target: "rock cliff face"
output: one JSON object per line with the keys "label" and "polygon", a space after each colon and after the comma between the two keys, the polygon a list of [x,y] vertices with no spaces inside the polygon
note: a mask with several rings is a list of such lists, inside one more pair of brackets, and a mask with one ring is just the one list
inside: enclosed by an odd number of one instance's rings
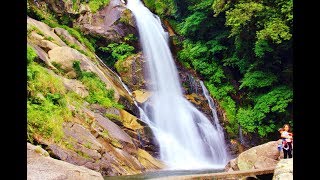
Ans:
{"label": "rock cliff face", "polygon": [[[68,92],[73,92],[80,96],[82,103],[74,103],[76,99],[70,99],[67,106],[73,115],[62,124],[62,140],[58,142],[35,133],[33,138],[35,143],[40,145],[46,149],[51,157],[70,163],[74,165],[83,166],[101,173],[103,175],[124,175],[135,174],[151,170],[163,168],[163,164],[149,153],[156,151],[152,141],[152,134],[147,126],[137,118],[138,114],[132,113],[133,102],[133,98],[126,90],[117,75],[101,63],[98,57],[94,56],[88,56],[91,52],[88,47],[80,42],[66,30],[62,28],[51,28],[46,24],[31,18],[27,16],[28,32],[27,41],[29,46],[35,50],[37,57],[35,61],[38,65],[42,65],[55,79],[59,79],[65,87]],[[86,98],[92,93],[85,84],[77,79],[78,73],[74,66],[75,62],[80,62],[80,71],[94,73],[104,84],[106,89],[112,89],[114,92],[114,100],[120,102],[128,102],[123,109],[112,107],[108,108],[97,103],[91,103],[86,102]],[[101,175],[87,173],[84,169],[83,172],[76,176],[77,179],[84,179],[91,176],[99,180]],[[67,177],[73,174],[63,173],[71,168],[62,169],[51,169],[50,172],[60,171],[56,176]],[[37,165],[32,164],[37,157],[31,155],[27,161],[33,162],[30,165],[30,172],[38,172]],[[52,160],[52,162],[59,164],[62,161]],[[28,174],[28,178],[33,178],[34,175]],[[69,46],[74,43],[77,46]],[[55,167],[59,165],[52,165]]]}

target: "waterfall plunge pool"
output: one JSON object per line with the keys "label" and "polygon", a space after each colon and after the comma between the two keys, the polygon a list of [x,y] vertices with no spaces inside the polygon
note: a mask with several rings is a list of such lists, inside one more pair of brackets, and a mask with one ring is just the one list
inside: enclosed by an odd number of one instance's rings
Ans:
{"label": "waterfall plunge pool", "polygon": [[104,179],[107,180],[126,180],[130,179],[136,180],[149,179],[153,179],[169,177],[176,176],[190,175],[201,174],[213,173],[224,172],[224,169],[201,169],[197,170],[163,170],[151,171],[135,175],[117,176],[105,176]]}

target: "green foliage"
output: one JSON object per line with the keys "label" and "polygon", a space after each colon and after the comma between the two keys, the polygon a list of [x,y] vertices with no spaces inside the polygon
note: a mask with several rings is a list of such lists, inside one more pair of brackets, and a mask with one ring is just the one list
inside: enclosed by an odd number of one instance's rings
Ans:
{"label": "green foliage", "polygon": [[131,53],[134,51],[134,47],[129,45],[125,43],[112,43],[105,47],[99,47],[99,48],[101,51],[111,53],[111,55],[114,59],[118,60],[122,60],[126,58],[130,55],[134,53]]}
{"label": "green foliage", "polygon": [[73,62],[73,68],[75,71],[77,75],[77,77],[81,79],[83,76],[82,71],[80,65],[80,61],[77,60]]}
{"label": "green foliage", "polygon": [[293,94],[292,89],[285,86],[278,86],[273,89],[267,93],[260,95],[254,99],[254,107],[246,107],[248,108],[243,107],[239,108],[237,115],[238,121],[245,131],[250,132],[254,132],[257,130],[260,136],[266,136],[268,133],[276,131],[276,127],[281,126],[282,121],[276,120],[271,120],[275,118],[275,114],[285,114],[288,110],[289,103],[291,103],[293,99]]}
{"label": "green foliage", "polygon": [[27,107],[27,119],[28,117],[27,132],[28,140],[32,142],[35,134],[38,134],[45,138],[49,139],[53,138],[54,142],[59,142],[63,136],[62,123],[66,120],[71,117],[71,114],[69,110],[65,107],[58,105],[55,104],[49,100],[45,99],[47,100],[44,101],[40,104],[34,104],[29,101],[28,100]]}
{"label": "green foliage", "polygon": [[90,10],[94,13],[101,9],[102,8],[108,5],[110,1],[111,0],[90,0],[88,5],[89,5]]}
{"label": "green foliage", "polygon": [[90,51],[86,51],[88,50],[84,51],[85,50],[81,49],[79,45],[72,43],[65,38],[65,37],[61,35],[61,36],[58,37],[70,47],[74,49],[75,49],[81,53],[85,55],[91,59],[95,59],[96,58],[94,53]]}
{"label": "green foliage", "polygon": [[132,12],[128,9],[125,9],[122,13],[120,17],[119,21],[125,24],[130,25],[131,13]]}
{"label": "green foliage", "polygon": [[115,114],[106,113],[105,116],[106,117],[111,120],[114,121],[121,121],[120,116]]}
{"label": "green foliage", "polygon": [[[64,25],[68,25],[72,24],[72,16],[71,18],[69,14],[62,14],[59,18],[58,20],[60,24]],[[79,7],[76,6],[72,6],[77,8]]]}
{"label": "green foliage", "polygon": [[[96,59],[94,55],[95,49],[91,42],[80,32],[74,28],[70,27],[66,25],[60,25],[59,22],[56,17],[52,12],[49,12],[49,9],[40,9],[36,6],[30,6],[29,8],[28,15],[36,19],[45,23],[51,27],[53,28],[58,27],[66,29],[67,31],[81,43],[89,49],[89,51],[84,51],[74,44],[72,46],[79,51],[86,55],[92,59]],[[65,14],[64,14],[59,18],[58,18],[61,22],[63,24],[69,24],[71,20],[69,16]],[[108,4],[109,0],[94,0],[89,2],[89,7],[91,2],[93,4],[97,3],[102,6]],[[44,36],[43,33],[36,28],[36,29],[35,29],[37,33]],[[45,37],[49,39],[48,40],[52,41],[51,37]],[[70,45],[70,42],[65,42],[69,45]],[[73,2],[74,4],[78,4],[74,1]],[[60,38],[63,40],[61,37]]]}
{"label": "green foliage", "polygon": [[73,10],[77,11],[79,8],[79,3],[78,5],[77,0],[72,0],[73,8],[72,6]]}
{"label": "green foliage", "polygon": [[214,0],[212,5],[213,11],[214,9],[215,14],[214,16],[216,17],[222,12],[226,11],[230,6],[230,1],[222,0]]}
{"label": "green foliage", "polygon": [[203,23],[206,18],[206,14],[205,14],[201,12],[197,12],[193,14],[185,19],[186,20],[179,25],[178,24],[179,32],[179,33],[183,35],[194,34],[199,28],[201,24],[202,23]]}
{"label": "green foliage", "polygon": [[55,40],[50,36],[45,36],[45,38],[43,39],[53,42]]}
{"label": "green foliage", "polygon": [[232,85],[228,84],[221,86],[218,88],[212,84],[208,82],[205,82],[205,84],[208,89],[208,90],[212,96],[218,99],[219,100],[224,99],[222,98],[229,96],[227,95],[234,94],[236,92],[234,87]]}
{"label": "green foliage", "polygon": [[193,4],[193,5],[188,7],[189,10],[194,11],[209,11],[211,6],[212,6],[214,0],[205,0],[198,2]]}
{"label": "green foliage", "polygon": [[286,1],[280,1],[279,5],[281,6],[281,15],[282,13],[285,17],[285,20],[290,23],[292,23],[293,17],[293,0],[290,0]]}
{"label": "green foliage", "polygon": [[212,96],[218,100],[219,100],[220,104],[222,107],[226,112],[226,113],[228,120],[232,122],[235,121],[236,109],[236,103],[230,96],[230,95],[235,93],[236,92],[233,86],[229,84],[221,85],[219,87],[215,86],[211,83],[207,82],[205,82],[205,84],[208,90]]}
{"label": "green foliage", "polygon": [[36,52],[31,46],[27,45],[27,64],[29,64],[34,61],[34,60],[37,56],[37,53]]}
{"label": "green foliage", "polygon": [[51,27],[57,27],[59,25],[57,20],[55,16],[48,10],[50,9],[44,9],[40,8],[33,4],[29,4],[27,11],[27,15],[37,20],[41,21],[45,23]]}
{"label": "green foliage", "polygon": [[[205,0],[201,1],[191,0],[176,1],[181,14],[174,14],[175,21],[180,23],[173,29],[182,36],[177,43],[178,47],[177,58],[185,67],[194,69],[200,74],[212,96],[218,101],[220,106],[224,111],[227,118],[226,129],[230,135],[237,137],[238,125],[243,126],[244,133],[257,133],[261,136],[269,136],[283,123],[291,122],[292,112],[290,108],[292,104],[291,100],[292,72],[292,4],[292,0],[262,1],[243,0],[239,1],[223,0]],[[282,87],[287,90],[279,90],[278,87]],[[284,99],[280,99],[281,93]]]}
{"label": "green foliage", "polygon": [[119,73],[124,72],[124,73],[128,71],[128,69],[127,68],[123,66],[124,58],[123,60],[119,60],[114,64],[114,68],[115,67],[117,72]]}
{"label": "green foliage", "polygon": [[270,46],[268,42],[269,41],[263,40],[260,40],[256,41],[254,49],[254,52],[257,57],[262,58],[265,54],[267,52],[272,52],[273,50]]}
{"label": "green foliage", "polygon": [[125,42],[136,41],[138,40],[138,38],[132,34],[128,34],[128,35],[124,37],[124,40]]}
{"label": "green foliage", "polygon": [[195,70],[196,70],[206,77],[210,77],[208,78],[213,82],[217,83],[221,83],[222,79],[226,78],[224,74],[223,69],[217,64],[216,60],[215,55],[219,54],[222,51],[226,49],[226,47],[219,44],[219,42],[215,40],[212,40],[205,43],[200,41],[194,43],[189,40],[185,40],[182,44],[183,44],[183,48],[178,54],[178,59],[183,62],[187,62],[187,63],[192,65]]}
{"label": "green foliage", "polygon": [[39,29],[35,26],[31,26],[33,27],[30,29],[32,29],[38,34],[42,36],[45,36],[45,34]]}
{"label": "green foliage", "polygon": [[284,21],[283,21],[279,18],[274,18],[272,19],[266,23],[264,29],[261,30],[257,32],[257,38],[258,40],[262,40],[271,39],[274,43],[279,44],[284,40],[289,40],[292,38],[292,34],[290,33],[290,29],[288,25],[286,25]]}
{"label": "green foliage", "polygon": [[256,114],[254,110],[250,107],[246,108],[240,107],[237,113],[237,117],[238,121],[243,129],[247,132],[254,132],[256,130],[257,126],[256,121],[259,121],[256,118]]}
{"label": "green foliage", "polygon": [[32,95],[30,96],[34,96],[39,92],[46,96],[47,93],[56,94],[54,93],[65,94],[66,91],[63,85],[62,81],[53,75],[53,72],[49,73],[47,69],[35,63],[30,63],[28,67],[27,68],[28,92]]}
{"label": "green foliage", "polygon": [[71,116],[71,112],[66,106],[67,103],[65,98],[66,90],[63,85],[61,80],[57,77],[50,73],[46,69],[39,65],[34,62],[30,62],[27,67],[28,78],[27,87],[28,92],[27,109],[27,116],[28,120],[27,129],[27,134],[28,140],[32,142],[34,138],[34,136],[39,135],[47,139],[51,139],[55,141],[55,142],[59,142],[63,136],[62,125],[63,122],[68,120]]}
{"label": "green foliage", "polygon": [[259,96],[255,99],[255,106],[254,108],[260,111],[265,113],[274,112],[278,112],[283,113],[285,112],[288,105],[290,103],[293,101],[293,90],[286,86],[280,86],[274,88],[269,92],[265,94],[263,94]]}
{"label": "green foliage", "polygon": [[107,91],[106,86],[94,73],[84,72],[82,74],[81,82],[87,87],[89,91],[89,96],[85,99],[90,103],[96,103],[100,104],[106,108],[113,107],[114,103],[113,104],[114,98],[114,91],[112,90],[108,90]]}
{"label": "green foliage", "polygon": [[[41,21],[45,23],[51,27],[58,27],[60,23],[61,24],[72,24],[72,15],[71,15],[67,13],[60,13],[56,14],[49,6],[50,5],[43,5],[37,6],[34,2],[29,4],[29,2],[28,1],[27,14],[27,15],[37,20]],[[75,8],[79,8],[78,4],[74,4],[76,5],[73,5],[74,10]]]}
{"label": "green foliage", "polygon": [[242,89],[243,87],[247,87],[252,90],[252,89],[264,87],[270,86],[275,82],[277,81],[277,77],[274,74],[266,72],[259,71],[256,71],[252,72],[248,72],[244,74],[244,78],[240,81],[241,83],[239,89]]}
{"label": "green foliage", "polygon": [[62,64],[60,63],[54,62],[53,60],[52,65],[58,70],[56,71],[58,72],[54,71],[59,74],[63,74],[67,73],[66,70],[65,71],[62,67]]}
{"label": "green foliage", "polygon": [[91,52],[95,52],[95,49],[89,40],[82,34],[80,32],[73,28],[69,27],[65,25],[60,26],[65,29],[74,37],[81,43],[85,45]]}
{"label": "green foliage", "polygon": [[[122,61],[134,53],[135,48],[125,42],[120,42],[122,43],[112,43],[110,44],[106,47],[99,47],[99,50],[104,53],[107,57],[105,61],[108,66],[114,67],[120,69],[119,64],[121,64]],[[129,34],[129,35],[124,38],[127,42],[134,40],[137,37],[133,37],[135,36]]]}
{"label": "green foliage", "polygon": [[114,94],[114,90],[110,89],[107,89],[105,84],[95,73],[91,72],[86,72],[81,70],[79,61],[75,61],[73,64],[73,67],[76,72],[79,79],[88,89],[89,93],[89,96],[84,99],[88,102],[92,104],[97,103],[107,108],[114,107],[118,108],[122,108],[124,107],[116,102],[115,103]]}
{"label": "green foliage", "polygon": [[103,138],[107,139],[110,139],[110,135],[108,131],[105,129],[101,132],[101,136],[102,134]]}
{"label": "green foliage", "polygon": [[262,4],[254,2],[247,2],[249,3],[244,3],[236,4],[234,8],[230,10],[226,11],[226,25],[232,27],[230,36],[236,35],[240,34],[241,29],[245,26],[246,26],[249,21],[250,23],[251,18],[255,17],[259,11],[260,13],[264,8],[264,6]]}
{"label": "green foliage", "polygon": [[173,0],[143,0],[146,6],[147,7],[152,11],[156,13],[158,15],[162,17],[167,16],[174,16],[177,11],[177,7],[175,1]]}

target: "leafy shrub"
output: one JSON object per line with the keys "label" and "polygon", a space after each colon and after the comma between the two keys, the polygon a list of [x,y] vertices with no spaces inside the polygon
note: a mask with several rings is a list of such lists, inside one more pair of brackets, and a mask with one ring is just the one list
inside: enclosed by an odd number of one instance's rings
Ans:
{"label": "leafy shrub", "polygon": [[75,61],[73,64],[73,68],[74,68],[80,81],[87,87],[89,92],[89,96],[86,97],[85,100],[90,103],[97,103],[107,108],[111,107],[122,108],[123,108],[122,105],[121,105],[116,102],[115,103],[114,94],[114,90],[110,89],[107,89],[105,84],[95,73],[91,72],[86,72],[81,70],[79,61]]}
{"label": "leafy shrub", "polygon": [[90,0],[88,5],[89,5],[90,8],[93,13],[97,12],[99,10],[103,7],[107,6],[109,4],[110,0]]}
{"label": "leafy shrub", "polygon": [[27,64],[29,64],[34,61],[34,60],[37,56],[37,53],[36,52],[31,46],[27,45]]}
{"label": "leafy shrub", "polygon": [[27,109],[27,116],[28,120],[27,127],[27,134],[28,140],[32,142],[35,136],[39,135],[47,139],[52,139],[57,142],[59,142],[63,136],[62,125],[63,122],[68,120],[72,116],[70,111],[67,107],[66,97],[65,99],[66,90],[62,83],[60,79],[51,73],[45,68],[39,65],[32,61],[27,67],[28,77],[27,88],[28,92]]}

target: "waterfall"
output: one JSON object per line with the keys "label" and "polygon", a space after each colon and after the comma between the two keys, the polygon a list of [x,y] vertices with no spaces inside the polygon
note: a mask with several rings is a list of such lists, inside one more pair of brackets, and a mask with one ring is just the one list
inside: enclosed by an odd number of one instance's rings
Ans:
{"label": "waterfall", "polygon": [[146,61],[147,75],[151,82],[147,89],[152,93],[149,101],[139,108],[140,112],[140,118],[150,126],[159,144],[160,159],[165,162],[169,169],[193,169],[216,168],[224,168],[228,160],[225,143],[223,137],[218,129],[212,125],[208,118],[188,101],[184,98],[176,67],[168,44],[168,33],[164,31],[159,17],[153,14],[142,4],[140,0],[128,0],[127,6],[134,14],[139,32],[140,41]]}
{"label": "waterfall", "polygon": [[219,121],[215,105],[214,106],[214,102],[204,84],[201,80],[200,83],[203,93],[207,100],[212,113],[212,115],[215,131],[211,133],[212,136],[219,137],[217,138],[211,138],[217,141],[213,144],[220,144],[217,148],[216,146],[217,155],[218,153],[221,158],[228,158],[223,160],[223,161],[227,161],[229,156],[225,150],[226,146],[224,139],[224,134],[223,129],[220,124]]}
{"label": "waterfall", "polygon": [[244,140],[241,126],[239,123],[239,139],[241,144],[244,144]]}

